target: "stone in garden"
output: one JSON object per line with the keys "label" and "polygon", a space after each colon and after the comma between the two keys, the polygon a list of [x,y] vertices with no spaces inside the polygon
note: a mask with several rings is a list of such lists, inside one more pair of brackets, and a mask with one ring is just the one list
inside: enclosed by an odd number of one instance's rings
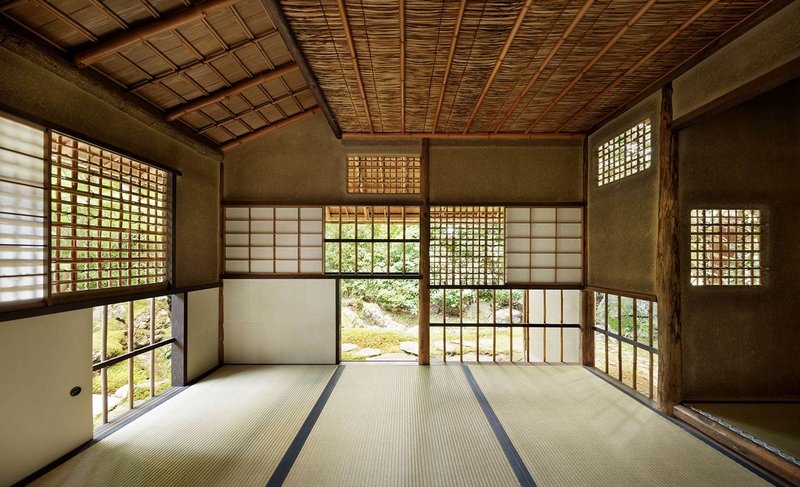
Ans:
{"label": "stone in garden", "polygon": [[400,349],[408,354],[417,356],[419,352],[419,347],[418,342],[406,341],[402,341],[399,345]]}
{"label": "stone in garden", "polygon": [[359,318],[357,313],[352,309],[348,307],[343,307],[341,313],[341,324],[342,328],[359,328],[364,326],[363,321]]}
{"label": "stone in garden", "polygon": [[343,343],[341,349],[342,352],[349,352],[355,350],[359,348],[359,346],[354,344],[348,343]]}
{"label": "stone in garden", "polygon": [[388,353],[390,354],[385,354],[373,357],[367,359],[367,361],[409,361],[409,356],[405,354],[397,353]]}
{"label": "stone in garden", "polygon": [[[501,308],[496,311],[495,315],[497,323],[509,323],[509,308]],[[522,320],[522,312],[517,310],[513,310],[513,319],[515,323],[520,323]]]}
{"label": "stone in garden", "polygon": [[359,351],[354,353],[353,355],[357,357],[374,357],[382,354],[380,349],[372,348],[364,348]]}

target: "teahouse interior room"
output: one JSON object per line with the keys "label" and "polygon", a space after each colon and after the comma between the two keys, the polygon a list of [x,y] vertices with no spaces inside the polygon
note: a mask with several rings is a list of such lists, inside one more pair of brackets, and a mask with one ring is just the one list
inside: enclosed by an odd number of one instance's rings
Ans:
{"label": "teahouse interior room", "polygon": [[800,485],[800,224],[800,0],[5,0],[0,9],[0,486],[716,486]]}

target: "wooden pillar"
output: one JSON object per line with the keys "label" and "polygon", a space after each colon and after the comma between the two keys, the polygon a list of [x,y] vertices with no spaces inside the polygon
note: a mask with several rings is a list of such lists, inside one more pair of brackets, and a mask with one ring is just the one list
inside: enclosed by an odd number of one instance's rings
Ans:
{"label": "wooden pillar", "polygon": [[[581,310],[581,364],[588,366],[594,366],[594,337],[595,305],[594,292],[584,289],[582,293]],[[582,221],[582,254],[583,282],[584,288],[588,283],[588,237],[587,233],[588,225],[588,207],[590,172],[589,137],[583,139],[583,199],[586,205],[583,210]]]}
{"label": "wooden pillar", "polygon": [[188,381],[187,359],[188,331],[188,294],[185,293],[171,295],[172,317],[172,334],[176,341],[172,344],[171,363],[171,367],[172,387],[185,386]]}
{"label": "wooden pillar", "polygon": [[420,215],[420,249],[419,254],[420,264],[419,304],[418,315],[419,322],[418,331],[419,337],[418,362],[421,366],[430,364],[430,255],[430,207],[429,184],[429,154],[430,140],[426,138],[422,140],[422,147],[420,163],[420,194],[421,198]]}
{"label": "wooden pillar", "polygon": [[656,277],[656,291],[658,302],[659,392],[659,407],[666,413],[671,415],[673,406],[680,403],[682,382],[681,325],[679,237],[677,134],[673,129],[672,102],[672,86],[670,82],[662,88],[659,139],[659,190]]}

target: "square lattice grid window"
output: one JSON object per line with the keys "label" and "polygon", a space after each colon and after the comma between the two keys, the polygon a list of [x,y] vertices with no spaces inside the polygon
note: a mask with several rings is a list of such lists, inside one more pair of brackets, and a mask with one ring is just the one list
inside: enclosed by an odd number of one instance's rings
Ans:
{"label": "square lattice grid window", "polygon": [[347,159],[348,168],[347,193],[366,194],[420,194],[420,157],[408,155],[382,156],[350,155]]}
{"label": "square lattice grid window", "polygon": [[690,246],[691,284],[697,286],[752,286],[761,284],[761,228],[762,218],[761,211],[757,209],[697,209],[691,211],[691,241]]}
{"label": "square lattice grid window", "polygon": [[493,206],[441,206],[430,208],[430,277],[432,285],[504,285],[504,208]]}
{"label": "square lattice grid window", "polygon": [[637,124],[624,132],[601,145],[598,149],[598,174],[597,185],[602,186],[618,180],[649,168],[652,162],[652,153],[651,144],[652,137],[650,120],[648,119]]}

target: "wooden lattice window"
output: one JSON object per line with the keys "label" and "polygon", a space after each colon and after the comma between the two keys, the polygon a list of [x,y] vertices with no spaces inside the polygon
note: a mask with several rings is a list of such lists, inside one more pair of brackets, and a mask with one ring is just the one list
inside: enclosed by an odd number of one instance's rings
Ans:
{"label": "wooden lattice window", "polygon": [[170,209],[171,174],[166,171],[54,131],[51,140],[51,292],[55,294],[143,285],[166,285],[168,277],[168,241],[171,218]]}
{"label": "wooden lattice window", "polygon": [[46,271],[45,257],[46,253],[44,189],[45,162],[44,158],[45,134],[43,130],[0,116],[0,303],[19,303],[25,301],[40,301],[44,298]]}
{"label": "wooden lattice window", "polygon": [[325,211],[325,273],[377,275],[418,275],[419,269],[420,210],[418,206],[326,206]]}
{"label": "wooden lattice window", "polygon": [[348,176],[347,189],[348,193],[397,194],[420,194],[420,157],[407,155],[381,156],[351,155],[347,157],[348,169]]}
{"label": "wooden lattice window", "polygon": [[475,285],[501,285],[504,281],[504,208],[493,206],[440,206],[431,208],[430,217],[430,277],[432,285],[470,286]]}
{"label": "wooden lattice window", "polygon": [[601,145],[598,149],[598,174],[597,185],[601,186],[618,180],[649,168],[652,162],[651,141],[651,125],[650,120],[646,119]]}
{"label": "wooden lattice window", "polygon": [[323,214],[322,207],[246,206],[230,206],[225,208],[225,273],[280,274],[322,274],[323,228]]}
{"label": "wooden lattice window", "polygon": [[697,209],[691,211],[691,241],[690,256],[692,285],[752,286],[761,284],[761,212],[757,209]]}

